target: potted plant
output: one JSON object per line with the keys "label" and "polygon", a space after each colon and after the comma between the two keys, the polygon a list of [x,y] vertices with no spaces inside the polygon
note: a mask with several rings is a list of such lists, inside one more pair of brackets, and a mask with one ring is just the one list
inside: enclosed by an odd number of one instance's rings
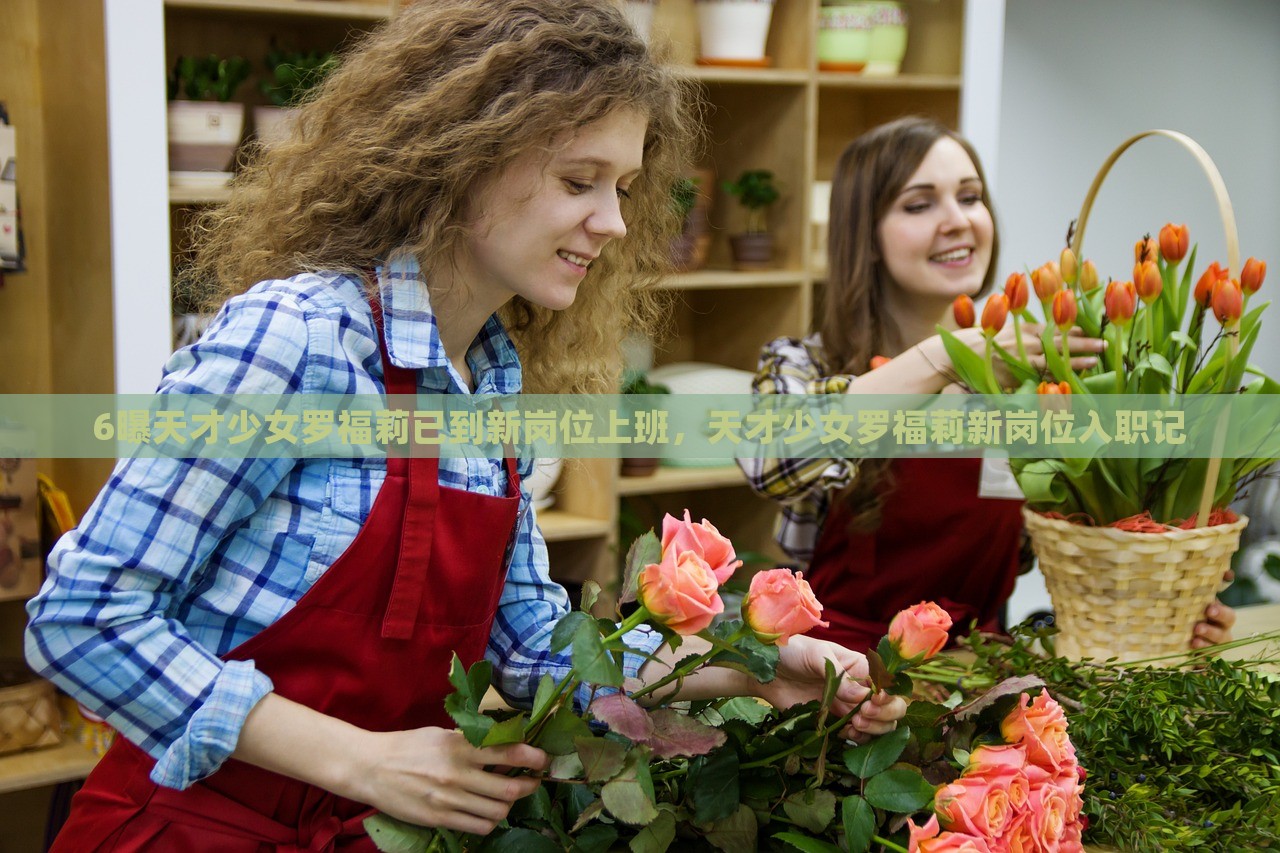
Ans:
{"label": "potted plant", "polygon": [[[994,336],[1010,313],[1016,323],[1028,317],[1028,278],[1018,272],[987,302],[982,319],[989,355],[996,354],[1022,384],[1013,390],[1034,414],[1058,413],[1069,428],[1055,437],[1055,453],[1042,452],[1043,442],[1010,459],[1010,466],[1027,500],[1024,515],[1062,630],[1058,650],[1070,656],[1132,660],[1186,649],[1193,629],[1222,582],[1247,521],[1227,508],[1239,491],[1275,460],[1274,418],[1232,416],[1232,409],[1280,392],[1280,386],[1248,362],[1266,304],[1249,309],[1248,299],[1263,283],[1265,264],[1252,258],[1241,267],[1234,219],[1220,175],[1202,148],[1183,134],[1150,130],[1127,141],[1106,162],[1085,199],[1071,247],[1029,277],[1045,315],[1044,368],[1033,367],[1025,351],[1010,353],[995,345]],[[1156,241],[1148,236],[1137,242],[1132,280],[1110,280],[1104,287],[1092,262],[1078,263],[1090,206],[1113,161],[1133,143],[1154,134],[1175,139],[1195,155],[1214,186],[1228,230],[1228,269],[1213,263],[1201,272],[1185,226],[1165,225]],[[1148,435],[1150,451],[1111,453],[1107,424],[1132,426],[1135,409],[1146,419],[1154,406],[1161,425],[1177,425],[1183,439],[1160,441]],[[970,389],[998,398],[1007,391],[996,383],[990,364],[942,329],[955,372]],[[1096,366],[1077,373],[1057,340],[1077,324],[1087,335],[1106,339],[1109,348]],[[955,313],[972,317],[970,305]]]}
{"label": "potted plant", "polygon": [[222,172],[229,168],[243,131],[244,105],[230,100],[249,75],[249,63],[241,57],[220,58],[214,54],[204,57],[179,56],[168,78],[168,95],[169,169],[175,172],[202,171]]}
{"label": "potted plant", "polygon": [[774,0],[695,0],[700,39],[698,64],[744,67],[766,67],[771,63],[765,52]]}
{"label": "potted plant", "polygon": [[711,174],[708,170],[695,175],[679,177],[672,187],[672,204],[683,223],[681,232],[672,242],[672,264],[680,273],[699,269],[705,265],[708,250],[711,240],[708,221],[709,196],[700,189],[711,181]]}
{"label": "potted plant", "polygon": [[273,44],[266,57],[265,64],[270,76],[260,83],[260,90],[271,101],[270,105],[254,106],[253,117],[256,136],[261,144],[268,145],[282,138],[287,134],[294,110],[319,83],[338,66],[337,54],[327,51],[311,51],[307,52],[283,50]]}
{"label": "potted plant", "polygon": [[[643,372],[638,372],[625,382],[621,394],[629,398],[635,395],[646,396],[670,394],[670,390],[667,386],[651,382]],[[641,476],[649,476],[655,473],[660,463],[660,457],[622,457],[620,471],[622,476],[632,477]],[[644,407],[644,401],[633,401],[628,399],[625,405],[630,410]]]}
{"label": "potted plant", "polygon": [[730,236],[734,268],[740,270],[769,269],[773,259],[773,236],[767,229],[766,215],[769,207],[779,199],[779,193],[773,183],[773,172],[766,170],[759,169],[743,171],[736,181],[725,181],[722,186],[725,191],[734,196],[747,211],[746,232]]}

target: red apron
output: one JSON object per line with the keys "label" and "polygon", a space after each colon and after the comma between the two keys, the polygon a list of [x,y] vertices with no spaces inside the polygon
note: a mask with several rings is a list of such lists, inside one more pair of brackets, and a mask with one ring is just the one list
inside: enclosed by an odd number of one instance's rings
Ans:
{"label": "red apron", "polygon": [[[504,498],[439,486],[438,458],[387,459],[387,475],[368,517],[352,544],[282,618],[224,656],[225,660],[250,660],[273,680],[275,693],[371,731],[397,731],[429,726],[453,727],[442,702],[451,691],[447,676],[453,651],[467,666],[483,657],[505,578],[506,548],[517,519],[519,479],[513,458],[507,458],[508,488]],[[157,786],[148,779],[155,760],[119,737],[74,799],[69,819],[54,844],[53,851],[294,851],[374,851],[361,823],[371,809],[304,783],[230,758],[215,774],[182,791]],[[380,339],[388,394],[413,394],[417,391],[415,372],[392,365]],[[375,304],[374,318],[382,339],[382,314]]]}
{"label": "red apron", "polygon": [[883,502],[881,526],[870,534],[851,534],[848,529],[851,516],[843,501],[833,500],[823,524],[807,577],[831,627],[813,629],[809,635],[833,641],[862,652],[873,647],[886,632],[890,618],[900,610],[924,600],[932,600],[948,611],[954,622],[953,635],[967,635],[975,618],[982,629],[996,631],[1003,604],[1011,595],[1020,567],[1022,501],[978,497],[982,460],[977,457],[898,458],[890,465],[896,485]]}

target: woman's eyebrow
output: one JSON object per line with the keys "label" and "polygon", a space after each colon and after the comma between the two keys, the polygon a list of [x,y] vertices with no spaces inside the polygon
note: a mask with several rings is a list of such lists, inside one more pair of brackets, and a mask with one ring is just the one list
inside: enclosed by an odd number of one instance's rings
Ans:
{"label": "woman's eyebrow", "polygon": [[[589,155],[578,157],[568,157],[559,162],[564,166],[590,166],[598,169],[605,170],[616,167],[615,164],[607,160]],[[632,176],[637,174],[641,171],[640,167],[627,172],[625,176]]]}

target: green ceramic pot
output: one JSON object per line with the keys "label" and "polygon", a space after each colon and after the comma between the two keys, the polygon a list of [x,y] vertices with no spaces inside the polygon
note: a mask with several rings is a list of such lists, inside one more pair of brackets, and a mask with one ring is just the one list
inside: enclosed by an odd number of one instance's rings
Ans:
{"label": "green ceramic pot", "polygon": [[890,76],[898,74],[906,51],[908,28],[908,15],[902,3],[879,1],[869,4],[875,7],[873,11],[873,25],[871,30],[865,74],[870,75]]}
{"label": "green ceramic pot", "polygon": [[867,62],[874,19],[873,14],[876,4],[871,2],[856,2],[837,5],[824,5],[819,11],[819,25],[817,41],[817,51],[820,70],[856,72],[862,71]]}

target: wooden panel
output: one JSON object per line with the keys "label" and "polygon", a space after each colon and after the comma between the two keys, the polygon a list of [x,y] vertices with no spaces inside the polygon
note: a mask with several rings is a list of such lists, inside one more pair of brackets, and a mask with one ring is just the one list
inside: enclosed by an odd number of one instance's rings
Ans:
{"label": "wooden panel", "polygon": [[752,288],[748,291],[724,290],[687,292],[674,313],[679,337],[665,345],[656,358],[659,363],[694,360],[754,371],[761,347],[770,340],[782,334],[797,335],[804,333],[807,318],[804,314],[803,287]]}
{"label": "wooden panel", "polygon": [[238,14],[257,16],[279,16],[296,19],[301,16],[378,21],[387,19],[391,13],[391,5],[385,0],[308,0],[164,0],[168,8],[213,11],[223,15]]}
{"label": "wooden panel", "polygon": [[835,164],[848,143],[862,133],[880,124],[905,115],[919,114],[933,116],[950,127],[958,127],[959,93],[952,88],[857,88],[841,86],[823,86],[819,88],[815,176],[819,180],[831,180]]}
{"label": "wooden panel", "polygon": [[906,8],[909,17],[907,50],[902,65],[902,71],[907,74],[933,74],[958,75],[961,71],[961,53],[963,29],[963,0],[907,0]]}

